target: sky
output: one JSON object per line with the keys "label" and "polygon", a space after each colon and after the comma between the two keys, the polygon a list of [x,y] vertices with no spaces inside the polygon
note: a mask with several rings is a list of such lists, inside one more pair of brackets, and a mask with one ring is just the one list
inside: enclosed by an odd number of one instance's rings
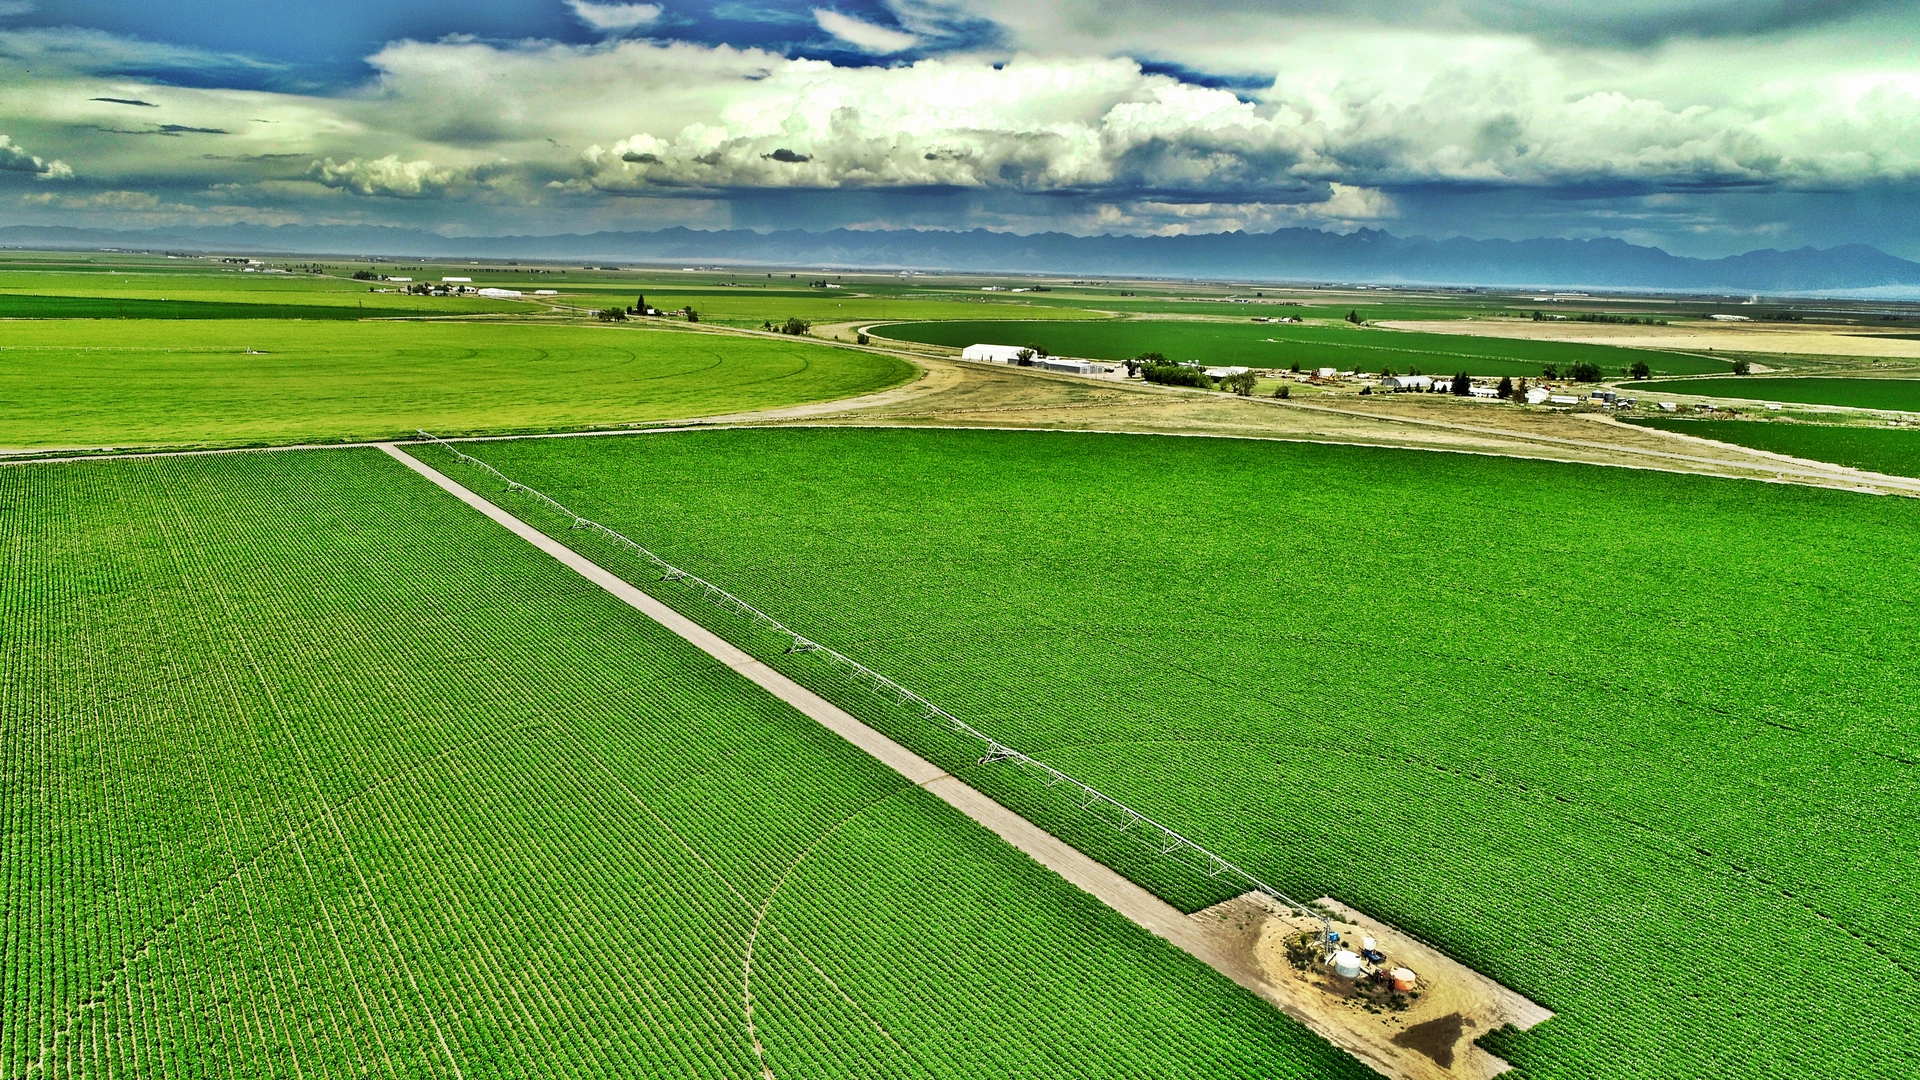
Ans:
{"label": "sky", "polygon": [[1920,260],[1920,7],[1886,0],[884,0],[327,0],[295,4],[220,0],[0,0],[0,223],[140,228],[235,224],[398,225],[463,236],[667,228],[899,228],[1169,234],[1308,227],[1444,237],[1616,237],[1694,256],[1862,242]]}

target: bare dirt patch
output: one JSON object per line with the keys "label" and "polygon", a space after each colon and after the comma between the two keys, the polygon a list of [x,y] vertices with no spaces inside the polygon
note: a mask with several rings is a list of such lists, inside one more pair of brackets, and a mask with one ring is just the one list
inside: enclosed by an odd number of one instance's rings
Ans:
{"label": "bare dirt patch", "polygon": [[1368,977],[1344,980],[1318,959],[1318,949],[1301,947],[1302,936],[1320,933],[1320,923],[1283,912],[1264,897],[1250,893],[1192,915],[1222,970],[1383,1074],[1401,1080],[1451,1080],[1495,1077],[1511,1067],[1473,1042],[1479,1036],[1508,1025],[1525,1030],[1552,1016],[1547,1010],[1412,937],[1333,900],[1324,898],[1317,904],[1329,913],[1345,947],[1370,936],[1386,959],[1377,969],[1408,968],[1418,975],[1414,990],[1400,994]]}

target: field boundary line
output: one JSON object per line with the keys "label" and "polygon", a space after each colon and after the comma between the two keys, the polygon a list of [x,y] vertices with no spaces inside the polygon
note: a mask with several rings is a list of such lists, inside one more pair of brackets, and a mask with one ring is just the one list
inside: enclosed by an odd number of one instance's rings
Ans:
{"label": "field boundary line", "polygon": [[867,753],[1144,930],[1187,953],[1386,1076],[1398,1072],[1370,1046],[1355,1041],[1276,995],[1275,990],[1235,965],[1214,944],[1195,920],[1134,882],[1063,841],[697,623],[390,442],[378,445],[390,457],[742,676]]}

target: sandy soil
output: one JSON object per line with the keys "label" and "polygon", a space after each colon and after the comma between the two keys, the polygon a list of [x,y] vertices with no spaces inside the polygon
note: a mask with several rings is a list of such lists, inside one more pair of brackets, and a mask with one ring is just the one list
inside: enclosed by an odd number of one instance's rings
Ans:
{"label": "sandy soil", "polygon": [[1468,319],[1425,321],[1390,321],[1377,324],[1392,329],[1461,335],[1574,342],[1693,351],[1742,352],[1920,360],[1920,340],[1888,336],[1874,331],[1785,324],[1689,323],[1665,326],[1639,326],[1556,321],[1536,322],[1517,319]]}
{"label": "sandy soil", "polygon": [[1472,1041],[1507,1024],[1525,1030],[1552,1016],[1547,1010],[1409,936],[1326,897],[1317,904],[1334,915],[1334,929],[1347,938],[1374,937],[1389,967],[1404,966],[1416,971],[1420,984],[1404,1010],[1395,1010],[1357,991],[1355,981],[1341,979],[1321,964],[1298,970],[1287,957],[1286,942],[1303,931],[1319,932],[1319,923],[1286,914],[1258,893],[1250,893],[1191,915],[1191,919],[1206,932],[1220,967],[1232,969],[1237,980],[1256,982],[1255,990],[1387,1076],[1409,1080],[1447,1080],[1494,1077],[1511,1067]]}

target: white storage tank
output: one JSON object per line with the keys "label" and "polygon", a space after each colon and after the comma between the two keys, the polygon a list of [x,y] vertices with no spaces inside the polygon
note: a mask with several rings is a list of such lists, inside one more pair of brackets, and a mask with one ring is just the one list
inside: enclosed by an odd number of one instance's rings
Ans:
{"label": "white storage tank", "polygon": [[1357,954],[1346,950],[1340,950],[1333,955],[1332,962],[1333,970],[1338,977],[1350,979],[1357,978],[1361,972],[1361,959]]}

